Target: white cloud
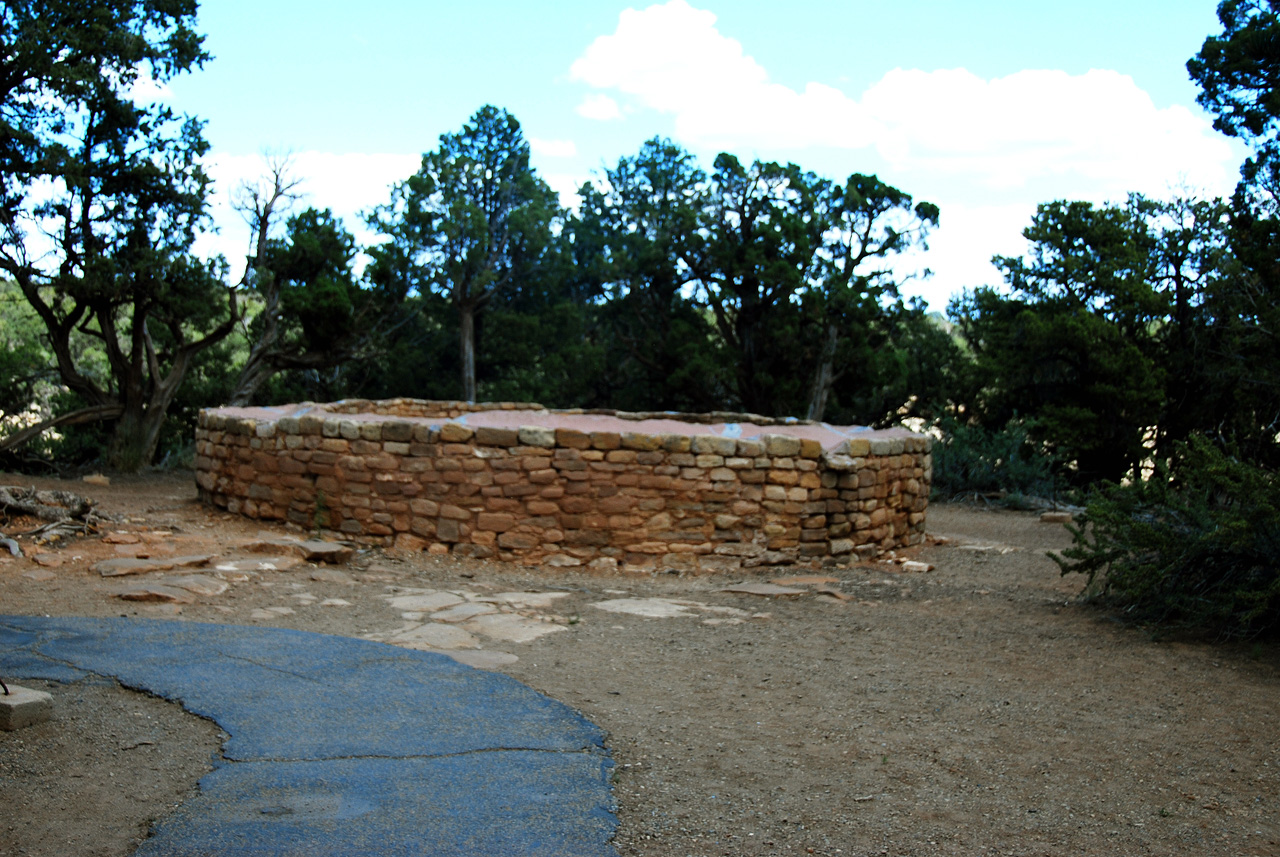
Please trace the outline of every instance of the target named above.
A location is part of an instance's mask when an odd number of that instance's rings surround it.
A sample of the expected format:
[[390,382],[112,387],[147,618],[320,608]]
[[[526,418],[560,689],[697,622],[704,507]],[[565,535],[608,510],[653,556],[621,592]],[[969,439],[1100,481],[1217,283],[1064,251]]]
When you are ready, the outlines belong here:
[[577,147],[573,140],[547,140],[534,137],[529,137],[530,150],[535,154],[550,158],[565,158],[577,156]]
[[877,127],[874,120],[836,88],[813,82],[800,93],[769,81],[765,69],[743,51],[741,43],[718,33],[715,14],[691,7],[683,0],[674,0],[664,5],[622,12],[615,33],[597,38],[571,67],[569,77],[598,89],[613,89],[636,98],[642,106],[675,116],[677,136],[709,147],[739,144],[774,146],[821,145],[866,146]]
[[607,95],[593,93],[585,96],[583,100],[576,109],[577,113],[585,118],[600,121],[605,121],[621,119],[623,115],[616,101]]
[[1093,70],[1079,76],[1051,70],[1028,70],[987,81],[963,69],[928,72],[898,69],[888,73],[862,96],[861,105],[881,122],[884,134],[875,141],[879,154],[900,170],[966,175],[990,188],[1018,187],[1038,178],[1069,175],[1081,197],[1118,196],[1129,190],[1161,193],[1173,177],[1183,173],[1192,184],[1226,189],[1235,175],[1235,159],[1229,142],[1212,131],[1208,121],[1179,105],[1159,109],[1129,76],[1106,70]]
[[944,311],[950,297],[968,288],[1003,285],[1001,274],[990,262],[993,255],[1020,256],[1026,252],[1027,243],[1020,233],[1030,224],[1036,208],[1035,203],[998,205],[974,205],[956,201],[942,201],[940,225],[928,238],[928,251],[913,254],[903,261],[902,269],[929,267],[935,272],[932,277],[905,283],[902,289],[904,294],[925,297],[933,310]]
[[1228,141],[1213,132],[1207,120],[1182,106],[1160,108],[1126,75],[1100,69],[1076,76],[1060,71],[1024,71],[987,81],[965,70],[892,70],[857,99],[821,82],[811,82],[799,91],[770,81],[767,72],[737,41],[718,32],[714,13],[693,8],[683,0],[622,12],[615,33],[596,39],[570,69],[571,78],[595,88],[628,95],[637,106],[673,116],[676,136],[688,145],[737,150],[790,149],[814,146],[874,150],[900,173],[942,174],[990,189],[1017,188],[1042,178],[1068,177],[1075,196],[1094,198],[1137,190],[1155,193],[1180,174],[1194,184],[1225,193],[1234,181],[1236,158]]

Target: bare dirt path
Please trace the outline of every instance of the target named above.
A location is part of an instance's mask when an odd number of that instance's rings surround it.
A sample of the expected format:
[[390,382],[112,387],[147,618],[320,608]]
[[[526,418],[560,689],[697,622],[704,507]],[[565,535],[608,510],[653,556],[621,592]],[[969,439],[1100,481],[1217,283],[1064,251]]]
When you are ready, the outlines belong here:
[[[1062,578],[1044,552],[1070,543],[1066,530],[1023,514],[947,505],[930,508],[929,532],[946,540],[912,553],[935,570],[909,573],[892,561],[833,568],[782,568],[742,577],[606,577],[365,550],[338,567],[301,562],[280,571],[259,567],[265,556],[237,549],[263,534],[305,536],[201,508],[187,475],[154,474],[105,486],[0,476],[0,483],[59,487],[93,496],[117,520],[106,534],[75,539],[33,558],[0,556],[0,613],[102,616],[120,614],[239,624],[266,624],[446,650],[461,659],[500,670],[576,707],[609,732],[621,824],[616,846],[622,855],[813,854],[1103,854],[1280,855],[1280,649],[1273,645],[1220,646],[1154,640],[1075,603],[1081,581]],[[220,740],[216,729],[163,703],[109,686],[50,686],[59,701],[54,723],[0,736],[0,854],[127,854],[147,825],[191,789]],[[107,578],[93,569],[105,558],[213,555],[207,566]],[[191,576],[176,603],[122,600],[118,593]],[[730,584],[787,578],[798,594],[774,596],[722,591]],[[25,525],[0,521],[6,535]]]

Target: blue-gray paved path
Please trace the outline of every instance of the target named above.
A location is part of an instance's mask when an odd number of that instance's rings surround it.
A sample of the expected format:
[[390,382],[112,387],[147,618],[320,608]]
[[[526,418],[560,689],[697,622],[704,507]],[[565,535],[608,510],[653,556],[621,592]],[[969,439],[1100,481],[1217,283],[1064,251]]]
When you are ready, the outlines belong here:
[[160,821],[137,855],[175,857],[215,854],[262,855],[617,855],[610,842],[617,824],[608,782],[611,765],[600,729],[573,710],[505,676],[463,666],[446,657],[360,640],[291,630],[151,620],[0,616],[0,676],[72,681],[93,673],[180,703],[189,711],[215,721],[229,736],[212,772],[200,780],[200,794]]

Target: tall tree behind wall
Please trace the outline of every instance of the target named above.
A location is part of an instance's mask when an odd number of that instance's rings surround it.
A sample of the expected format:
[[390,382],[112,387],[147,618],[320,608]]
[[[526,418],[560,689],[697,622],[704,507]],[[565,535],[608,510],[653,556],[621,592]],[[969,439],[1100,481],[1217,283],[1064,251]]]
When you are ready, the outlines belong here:
[[693,299],[696,277],[688,261],[707,199],[707,178],[692,156],[667,139],[647,140],[637,155],[620,159],[605,175],[601,187],[584,185],[578,213],[569,220],[568,231],[595,250],[590,259],[599,269],[607,300],[601,309],[613,354],[610,361],[617,376],[610,398],[613,406],[635,410],[712,411],[728,408],[734,381],[730,359],[707,313]]
[[927,202],[914,203],[911,195],[885,183],[873,175],[852,174],[843,186],[833,185],[827,190],[828,200],[820,208],[829,218],[823,240],[823,268],[807,302],[809,313],[818,328],[818,344],[806,417],[822,421],[834,388],[846,373],[860,373],[866,378],[873,361],[867,346],[891,346],[895,327],[908,322],[898,289],[904,274],[895,267],[904,253],[924,245],[928,234],[938,224],[939,207]]
[[748,166],[724,152],[717,157],[699,232],[692,238],[687,260],[700,285],[700,296],[711,311],[717,331],[733,357],[735,405],[753,413],[782,416],[798,410],[804,394],[806,372],[797,351],[800,314],[796,298],[816,277],[820,261],[818,253],[828,221],[822,206],[828,182],[793,165],[757,161]]
[[419,171],[393,189],[391,202],[374,213],[370,223],[389,239],[379,251],[386,271],[401,271],[407,278],[405,293],[433,291],[447,297],[458,317],[462,396],[470,402],[476,399],[476,317],[496,294],[515,286],[546,250],[551,238],[551,221],[560,213],[555,195],[530,167],[528,144],[515,117],[493,106],[484,106],[458,133],[441,135],[439,148],[424,155]]
[[[192,257],[188,251],[203,218],[208,181],[198,162],[207,148],[198,122],[138,96],[138,84],[146,79],[161,84],[202,64],[206,57],[195,29],[196,1],[85,3],[68,0],[25,0],[0,7],[0,226],[0,269],[14,280],[46,328],[62,381],[87,407],[63,419],[109,419],[115,421],[106,460],[111,467],[133,471],[152,460],[165,414],[194,355],[227,337],[238,317],[234,291],[226,287],[218,270]],[[99,376],[78,360],[72,337],[90,336],[106,354],[108,371]]]

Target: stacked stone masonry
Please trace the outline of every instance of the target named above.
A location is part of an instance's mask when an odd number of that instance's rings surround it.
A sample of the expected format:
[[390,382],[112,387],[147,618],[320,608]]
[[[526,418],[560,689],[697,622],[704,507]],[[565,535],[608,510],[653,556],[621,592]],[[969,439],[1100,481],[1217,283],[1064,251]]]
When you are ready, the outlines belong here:
[[[601,571],[670,568],[691,571],[717,571],[830,557],[839,561],[917,543],[922,540],[931,472],[930,437],[901,431],[871,432],[737,415],[756,435],[733,437],[696,428],[710,423],[706,417],[544,410],[535,405],[400,400],[200,412],[197,433],[196,479],[202,500],[252,518],[290,522],[302,528],[404,548],[563,567],[582,566]],[[467,425],[466,417],[507,411],[520,425]],[[628,431],[654,425],[669,428],[672,420],[688,424],[691,433]]]

